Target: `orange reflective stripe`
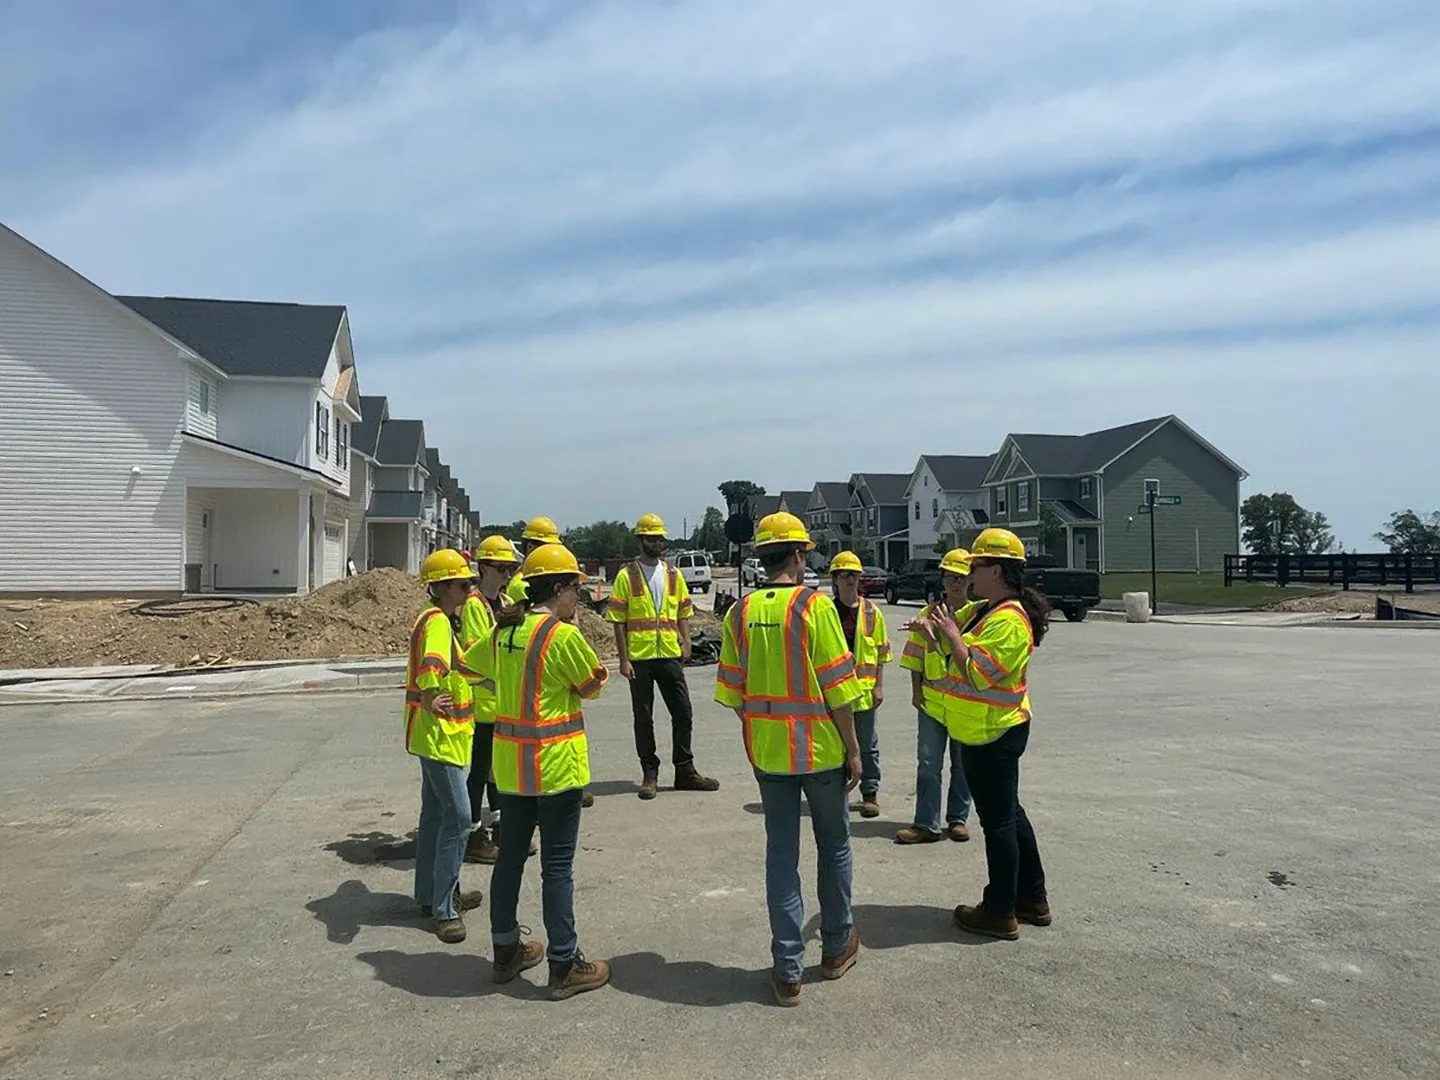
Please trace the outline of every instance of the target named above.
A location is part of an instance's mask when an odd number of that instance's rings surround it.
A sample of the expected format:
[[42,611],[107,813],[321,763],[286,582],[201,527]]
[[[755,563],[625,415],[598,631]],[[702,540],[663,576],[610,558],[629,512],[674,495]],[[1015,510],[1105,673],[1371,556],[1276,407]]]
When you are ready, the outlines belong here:
[[717,667],[717,675],[718,681],[727,687],[738,690],[743,690],[745,683],[744,671],[739,667],[721,663]]
[[855,666],[855,673],[858,678],[863,679],[874,679],[878,677],[879,668],[879,664],[860,664]]
[[603,670],[597,669],[592,674],[590,678],[576,688],[576,692],[583,697],[587,697],[602,688],[606,681],[606,674]]
[[816,677],[823,689],[830,689],[836,686],[856,673],[856,667],[852,655],[848,653],[816,670]]
[[553,718],[538,726],[528,724],[515,718],[496,719],[494,736],[522,744],[549,743],[584,732],[583,714],[576,713],[561,717]]
[[933,681],[931,685],[941,693],[954,698],[986,704],[1013,708],[1023,704],[1028,691],[1024,681],[1014,689],[991,688],[982,690],[974,687],[966,680],[952,676]]
[[662,618],[640,618],[638,619],[629,619],[625,624],[628,632],[652,632],[661,631],[678,632],[678,621]]
[[1007,673],[988,651],[977,645],[970,645],[969,652],[971,662],[988,678],[993,681],[1004,678]]

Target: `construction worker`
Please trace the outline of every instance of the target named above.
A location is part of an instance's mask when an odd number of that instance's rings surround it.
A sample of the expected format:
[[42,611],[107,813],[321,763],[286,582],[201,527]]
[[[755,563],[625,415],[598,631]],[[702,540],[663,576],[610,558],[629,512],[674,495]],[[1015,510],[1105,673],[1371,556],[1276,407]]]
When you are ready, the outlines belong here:
[[[947,836],[953,841],[964,843],[970,839],[967,823],[972,802],[961,761],[961,745],[950,737],[944,721],[945,664],[948,659],[948,643],[930,633],[927,620],[932,608],[927,605],[907,627],[911,632],[901,658],[901,667],[911,671],[912,702],[917,711],[917,769],[915,814],[912,824],[896,832],[895,843],[906,845],[937,842]],[[970,556],[964,548],[955,548],[945,554],[940,565],[944,602],[952,612],[961,611],[966,603]],[[941,829],[941,792],[947,748],[950,762],[950,781],[945,802],[944,833]]]
[[[553,519],[545,516],[536,516],[528,520],[522,533],[520,554],[522,559],[542,545],[561,543],[558,527]],[[525,597],[525,583],[523,574],[517,574],[512,580],[507,588],[507,597],[518,604],[523,604]]]
[[714,700],[734,710],[742,723],[747,754],[759,783],[766,830],[766,890],[772,939],[772,990],[779,1005],[799,1005],[804,962],[804,913],[798,865],[802,792],[808,804],[817,850],[823,977],[837,980],[853,966],[861,944],[851,908],[852,864],[847,796],[861,781],[861,762],[852,709],[862,692],[833,601],[802,584],[806,554],[815,548],[804,526],[796,516],[781,511],[759,521],[753,545],[769,580],[732,607],[725,620]]
[[[477,673],[463,669],[475,700],[475,725],[467,787],[474,824],[465,848],[465,861],[493,865],[498,854],[498,847],[491,837],[489,828],[498,812],[497,793],[491,774],[495,698]],[[467,650],[494,629],[503,601],[503,591],[519,570],[520,561],[512,544],[498,533],[482,540],[471,557],[480,570],[461,609],[460,649]],[[489,821],[482,811],[482,804],[488,808]]]
[[1019,921],[1047,927],[1052,920],[1035,832],[1018,797],[1019,762],[1028,742],[1031,714],[1027,685],[1030,657],[1047,632],[1050,608],[1042,594],[1024,584],[1026,554],[1023,542],[1009,530],[987,527],[973,542],[969,590],[976,603],[957,612],[944,603],[933,606],[926,618],[928,633],[947,644],[946,724],[952,737],[962,745],[962,761],[984,833],[989,880],[979,905],[958,905],[953,916],[962,930],[1013,941],[1019,934]]
[[716,792],[720,783],[697,772],[692,751],[693,711],[683,666],[691,657],[691,625],[693,603],[683,576],[663,559],[669,539],[662,519],[654,513],[641,514],[634,529],[642,554],[619,571],[604,616],[613,624],[620,672],[630,684],[636,749],[642,771],[639,798],[649,801],[657,796],[659,768],[653,710],[657,685],[671,718],[675,790]]
[[859,594],[859,585],[863,567],[857,553],[842,550],[829,564],[834,603],[847,641],[854,657],[862,695],[852,705],[857,736],[862,758],[860,814],[872,819],[879,815],[878,794],[881,777],[879,746],[875,712],[884,700],[883,670],[892,658],[885,618],[878,606]]
[[[550,998],[560,1000],[604,985],[609,980],[609,962],[586,960],[578,948],[573,909],[573,869],[579,834],[582,792],[591,775],[581,702],[599,695],[609,675],[574,622],[583,575],[573,553],[558,543],[534,549],[522,565],[528,593],[520,624],[495,630],[465,652],[464,663],[493,684],[497,699],[493,769],[502,808],[498,859],[492,875],[491,928],[494,947],[494,981],[504,984],[548,955]],[[527,849],[538,825],[540,836],[542,910],[549,941],[548,953],[539,942],[522,942],[517,913]]]
[[461,671],[456,625],[474,575],[461,553],[442,548],[427,556],[421,567],[421,581],[427,587],[431,601],[414,622],[408,649],[405,708],[407,751],[420,759],[422,786],[415,862],[414,897],[427,917],[434,916],[436,935],[445,943],[460,943],[467,936],[461,912],[480,905],[480,893],[460,893],[459,876],[471,815],[465,772],[471,758],[474,709],[472,691]]

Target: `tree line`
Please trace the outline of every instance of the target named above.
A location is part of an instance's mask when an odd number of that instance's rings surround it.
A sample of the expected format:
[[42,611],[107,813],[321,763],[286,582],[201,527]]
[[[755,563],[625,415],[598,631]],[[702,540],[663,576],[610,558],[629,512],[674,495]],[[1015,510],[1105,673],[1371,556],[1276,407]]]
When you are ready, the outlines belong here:
[[[1251,495],[1241,506],[1242,539],[1247,550],[1258,555],[1299,554],[1324,554],[1338,551],[1339,547],[1326,515],[1303,507],[1288,492]],[[1440,510],[1423,517],[1412,509],[1393,512],[1384,527],[1372,536],[1394,554],[1423,554],[1440,553]]]

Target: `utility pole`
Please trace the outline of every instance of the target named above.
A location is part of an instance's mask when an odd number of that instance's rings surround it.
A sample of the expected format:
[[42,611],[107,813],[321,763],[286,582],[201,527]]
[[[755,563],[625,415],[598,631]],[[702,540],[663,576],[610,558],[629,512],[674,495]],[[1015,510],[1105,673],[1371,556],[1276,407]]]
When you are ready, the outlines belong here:
[[1157,491],[1147,488],[1146,495],[1146,501],[1149,512],[1150,532],[1151,589],[1150,596],[1151,614],[1156,614],[1158,610],[1157,582],[1158,578],[1157,573],[1155,515],[1154,510]]

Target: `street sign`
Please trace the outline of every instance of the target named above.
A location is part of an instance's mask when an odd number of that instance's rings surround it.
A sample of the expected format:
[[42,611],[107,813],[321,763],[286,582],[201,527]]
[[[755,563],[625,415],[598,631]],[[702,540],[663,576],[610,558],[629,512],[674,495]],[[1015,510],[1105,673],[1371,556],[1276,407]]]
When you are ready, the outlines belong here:
[[1182,505],[1182,497],[1179,495],[1156,495],[1153,501],[1155,505]]
[[1137,507],[1137,512],[1141,514],[1151,514],[1151,508],[1149,504],[1143,504]]

